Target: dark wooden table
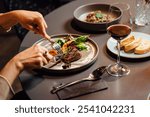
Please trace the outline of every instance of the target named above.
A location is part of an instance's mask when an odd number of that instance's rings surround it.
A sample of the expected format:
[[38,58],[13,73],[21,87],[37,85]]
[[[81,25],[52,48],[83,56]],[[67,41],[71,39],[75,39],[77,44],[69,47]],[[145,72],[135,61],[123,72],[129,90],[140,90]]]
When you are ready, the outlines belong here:
[[[96,62],[92,66],[85,70],[81,72],[67,76],[59,76],[51,75],[41,76],[35,75],[26,71],[25,71],[20,75],[23,86],[28,95],[31,99],[58,99],[56,95],[53,95],[49,93],[51,88],[55,83],[60,82],[64,82],[64,83],[80,79],[87,76],[96,68],[103,65],[108,65],[115,62],[117,60],[113,58],[108,54],[106,52],[106,44],[109,37],[110,36],[106,33],[102,33],[100,34],[91,34],[91,38],[98,44],[99,48],[100,49],[98,58]],[[131,71],[131,73],[127,76],[121,78],[117,80],[108,81],[108,89],[103,91],[98,92],[74,98],[72,99],[82,99],[80,100],[87,99],[146,99],[150,91],[150,64],[149,60],[144,61],[142,62],[138,62],[126,60],[124,63],[130,67]],[[134,13],[135,1],[131,0],[81,0],[77,0],[64,6],[56,10],[45,17],[47,23],[49,28],[47,30],[50,35],[52,34],[69,33],[86,34],[84,33],[76,30],[71,26],[71,22],[73,18],[73,13],[75,9],[81,5],[89,3],[97,2],[104,3],[112,3],[116,1],[120,1],[122,2],[129,3],[131,7],[131,11],[134,18]],[[23,42],[21,47],[26,48],[32,46],[33,43],[37,41],[40,37],[30,32],[31,33],[28,33]],[[149,29],[150,31],[150,26],[140,27],[133,26],[133,30],[150,34]]]

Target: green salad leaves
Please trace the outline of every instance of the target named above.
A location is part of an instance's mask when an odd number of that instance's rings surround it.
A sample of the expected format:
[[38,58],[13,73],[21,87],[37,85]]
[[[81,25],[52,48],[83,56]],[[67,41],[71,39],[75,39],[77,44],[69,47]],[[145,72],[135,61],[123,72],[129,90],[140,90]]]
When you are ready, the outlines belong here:
[[67,42],[63,39],[57,39],[57,41],[56,42],[62,47],[64,44],[65,43]]
[[[82,35],[84,36],[80,36],[73,39],[73,41],[75,45],[78,49],[78,50],[83,51],[81,50],[86,50],[87,48],[86,44],[85,43],[87,40],[89,36],[90,35]],[[66,42],[66,40],[61,38],[59,40],[58,38],[56,42],[62,47]]]
[[102,19],[103,18],[103,14],[101,13],[97,13],[96,12],[95,17],[98,18]]
[[85,42],[86,42],[89,36],[87,35],[83,35],[85,36],[81,36],[74,39],[76,40],[74,41],[76,45],[76,46],[80,51],[88,49],[87,48]]

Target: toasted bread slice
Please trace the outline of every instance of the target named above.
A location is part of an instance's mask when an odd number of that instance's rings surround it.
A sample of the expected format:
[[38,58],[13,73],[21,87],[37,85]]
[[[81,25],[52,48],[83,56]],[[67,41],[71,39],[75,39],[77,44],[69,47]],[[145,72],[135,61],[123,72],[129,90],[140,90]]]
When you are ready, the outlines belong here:
[[127,52],[128,52],[134,49],[139,46],[142,40],[143,39],[139,38],[137,39],[136,39],[130,43],[124,46],[124,51]]
[[120,46],[121,48],[125,46],[126,45],[127,45],[136,39],[135,38],[133,35],[129,37],[122,40],[121,39]]
[[142,39],[142,40],[139,46],[135,48],[134,53],[138,54],[142,54],[146,53],[150,51],[150,40]]

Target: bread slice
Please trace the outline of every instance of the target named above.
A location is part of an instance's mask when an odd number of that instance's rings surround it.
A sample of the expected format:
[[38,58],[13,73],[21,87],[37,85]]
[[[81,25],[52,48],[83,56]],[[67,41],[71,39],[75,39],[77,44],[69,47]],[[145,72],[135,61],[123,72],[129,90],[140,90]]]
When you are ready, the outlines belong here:
[[129,37],[122,40],[121,39],[120,46],[121,48],[125,46],[126,45],[127,45],[136,39],[135,38],[133,35]]
[[138,54],[142,54],[146,53],[150,51],[150,40],[142,39],[142,40],[139,46],[135,48],[134,53]]
[[124,46],[124,50],[125,52],[129,52],[139,46],[142,40],[143,39],[140,38],[136,39],[130,43]]

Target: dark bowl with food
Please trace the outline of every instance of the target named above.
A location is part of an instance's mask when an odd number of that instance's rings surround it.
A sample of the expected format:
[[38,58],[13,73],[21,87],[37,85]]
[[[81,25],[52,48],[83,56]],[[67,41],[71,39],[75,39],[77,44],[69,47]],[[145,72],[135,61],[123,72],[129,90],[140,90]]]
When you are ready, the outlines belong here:
[[105,4],[96,3],[92,4],[88,4],[78,7],[74,12],[74,21],[75,25],[81,29],[86,31],[97,32],[106,31],[108,25],[109,26],[111,24],[115,24],[119,23],[119,22],[121,19],[122,15],[122,11],[118,8],[114,6],[113,5],[114,9],[118,12],[113,12],[113,14],[109,14],[110,5],[109,4]]

